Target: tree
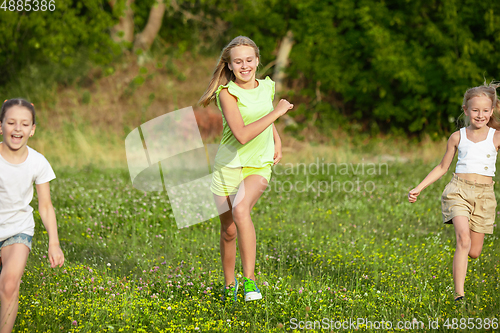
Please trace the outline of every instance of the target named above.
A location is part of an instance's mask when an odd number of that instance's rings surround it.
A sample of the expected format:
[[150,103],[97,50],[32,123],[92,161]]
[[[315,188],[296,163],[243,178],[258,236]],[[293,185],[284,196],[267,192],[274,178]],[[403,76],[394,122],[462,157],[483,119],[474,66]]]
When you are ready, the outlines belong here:
[[59,68],[73,66],[68,75],[76,75],[82,71],[80,63],[91,61],[98,64],[109,62],[124,49],[149,50],[155,41],[180,55],[189,49],[193,54],[204,48],[220,51],[220,47],[239,34],[251,37],[261,49],[261,63],[266,64],[265,73],[275,65],[273,77],[277,83],[278,93],[288,94],[306,106],[304,116],[320,118],[322,126],[328,126],[328,119],[358,121],[370,127],[393,131],[446,133],[455,128],[454,120],[460,113],[461,100],[465,90],[486,80],[500,79],[500,64],[496,56],[500,39],[500,2],[478,2],[474,0],[419,0],[402,2],[397,0],[378,1],[374,0],[153,0],[91,0],[84,2],[73,0],[59,0],[55,12],[0,12],[0,86],[20,76],[30,76],[40,72],[41,65],[47,65],[46,75],[61,80]]
[[225,17],[231,22],[233,34],[246,34],[264,49],[263,60],[271,61],[276,53],[278,41],[282,40],[288,30],[293,31],[295,42],[290,54],[290,64],[287,70],[289,80],[300,81],[303,88],[301,94],[309,97],[311,101],[331,104],[331,108],[321,112],[318,117],[328,118],[330,113],[342,114],[348,118],[387,130],[418,132],[424,131],[444,133],[456,128],[453,119],[460,114],[461,97],[468,87],[481,84],[484,80],[498,79],[500,66],[496,56],[500,39],[500,2],[476,2],[472,0],[445,0],[441,1],[425,0],[410,1],[340,0],[264,0],[248,1],[242,0],[236,5],[237,9]]
[[[113,25],[113,18],[111,13],[100,0],[90,0],[82,2],[76,2],[69,0],[61,0],[56,2],[56,11],[35,11],[8,11],[0,10],[0,87],[15,78],[28,66],[51,63],[55,65],[70,66],[83,56],[97,63],[109,62],[117,52],[116,48],[109,35],[109,27]],[[49,71],[46,75],[53,75]]]
[[127,43],[132,44],[134,39],[134,22],[133,18],[134,14],[132,7],[134,0],[127,0],[121,4],[125,5],[117,8],[120,4],[117,5],[117,0],[110,0],[109,3],[112,9],[117,12],[121,11],[121,15],[119,15],[119,21],[116,25],[111,28],[111,35],[114,41],[120,43],[126,42]]
[[274,69],[273,77],[276,85],[275,87],[277,92],[280,93],[283,91],[284,80],[286,76],[285,71],[288,64],[289,56],[292,49],[294,42],[293,37],[293,33],[290,29],[288,31],[281,41],[277,54]]
[[123,42],[126,47],[129,45],[133,44],[134,49],[148,50],[151,46],[159,31],[162,25],[162,22],[165,11],[165,4],[164,0],[155,0],[151,7],[147,23],[142,31],[134,36],[134,12],[132,8],[133,0],[126,0],[119,3],[115,0],[110,0],[109,3],[115,12],[119,13],[119,22],[111,29],[113,38],[116,42]]
[[[145,0],[138,2],[131,0],[108,0],[114,14],[119,18],[119,22],[111,29],[113,39],[121,44],[126,49],[141,50],[148,51],[157,37],[170,44],[184,45],[189,44],[191,48],[196,49],[198,44],[203,44],[207,36],[210,42],[217,42],[220,33],[224,32],[226,24],[219,19],[219,11],[225,9],[224,5],[220,5],[217,0],[199,0],[195,1],[187,0]],[[134,30],[143,30],[135,34]]]

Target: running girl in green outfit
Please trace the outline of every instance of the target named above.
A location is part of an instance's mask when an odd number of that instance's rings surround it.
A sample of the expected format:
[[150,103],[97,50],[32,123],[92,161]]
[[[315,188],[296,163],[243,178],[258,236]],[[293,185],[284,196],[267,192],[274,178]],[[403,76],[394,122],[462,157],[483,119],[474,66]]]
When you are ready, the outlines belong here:
[[223,136],[215,160],[215,167],[211,187],[219,213],[221,223],[220,250],[226,288],[223,293],[223,300],[237,299],[238,283],[235,277],[236,236],[239,240],[240,253],[243,266],[245,301],[259,300],[263,297],[255,283],[256,235],[250,212],[266,188],[271,177],[271,166],[281,160],[281,141],[273,123],[294,106],[283,98],[273,109],[274,89],[274,82],[267,77],[264,81],[256,79],[256,70],[260,60],[259,49],[249,37],[240,36],[233,39],[223,50],[207,90],[198,103],[206,107],[214,100],[223,114]]

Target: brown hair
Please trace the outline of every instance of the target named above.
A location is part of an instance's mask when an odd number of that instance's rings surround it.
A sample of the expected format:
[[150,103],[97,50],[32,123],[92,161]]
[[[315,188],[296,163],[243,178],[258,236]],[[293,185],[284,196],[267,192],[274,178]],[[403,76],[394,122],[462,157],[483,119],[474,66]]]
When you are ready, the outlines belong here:
[[206,107],[216,98],[215,93],[217,89],[220,85],[226,85],[230,81],[235,79],[233,72],[229,69],[228,64],[230,61],[231,51],[234,47],[241,46],[251,46],[255,51],[256,57],[260,59],[259,47],[249,38],[244,36],[238,36],[231,41],[222,51],[217,65],[214,71],[210,82],[206,91],[198,102],[201,105]]
[[8,109],[11,107],[16,105],[25,107],[26,108],[31,112],[32,116],[32,123],[35,124],[35,109],[33,104],[21,98],[16,98],[12,99],[9,99],[4,101],[1,108],[0,115],[0,122],[3,122],[5,116]]

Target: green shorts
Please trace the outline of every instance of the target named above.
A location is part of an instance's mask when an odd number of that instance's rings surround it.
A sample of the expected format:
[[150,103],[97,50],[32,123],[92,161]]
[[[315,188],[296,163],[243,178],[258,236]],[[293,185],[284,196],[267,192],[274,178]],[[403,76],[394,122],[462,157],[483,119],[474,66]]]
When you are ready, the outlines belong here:
[[211,191],[218,196],[227,196],[236,194],[242,181],[247,177],[251,175],[259,175],[266,179],[267,183],[270,181],[272,172],[271,165],[260,168],[248,167],[239,167],[235,168],[223,167],[215,167],[215,170],[212,175]]

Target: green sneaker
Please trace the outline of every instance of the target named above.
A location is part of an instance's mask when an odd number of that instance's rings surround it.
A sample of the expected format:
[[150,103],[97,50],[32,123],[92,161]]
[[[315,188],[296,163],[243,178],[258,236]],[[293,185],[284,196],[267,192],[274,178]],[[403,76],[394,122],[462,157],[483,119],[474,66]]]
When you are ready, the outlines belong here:
[[238,283],[237,279],[235,277],[235,285],[225,286],[223,287],[221,300],[224,304],[227,301],[232,299],[235,303],[237,301]]
[[256,284],[253,280],[250,279],[245,277],[243,282],[245,299],[246,302],[251,301],[262,299],[262,295]]

